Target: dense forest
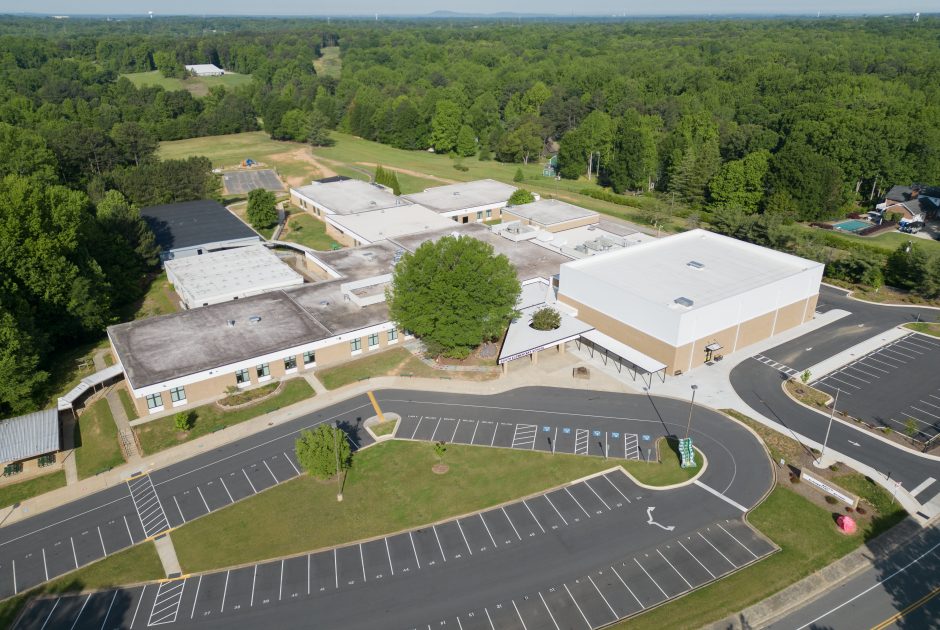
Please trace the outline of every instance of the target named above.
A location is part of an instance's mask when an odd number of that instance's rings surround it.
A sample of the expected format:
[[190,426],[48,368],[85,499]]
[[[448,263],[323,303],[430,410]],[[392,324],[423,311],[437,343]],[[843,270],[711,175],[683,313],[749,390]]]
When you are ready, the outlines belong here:
[[[597,179],[617,201],[623,193],[666,196],[692,224],[705,223],[718,231],[828,262],[829,276],[876,286],[884,281],[931,298],[940,293],[940,263],[915,247],[890,255],[864,244],[848,249],[822,233],[810,237],[793,223],[831,218],[873,202],[891,185],[940,180],[940,19],[878,19],[553,22],[444,21],[332,22],[292,19],[181,18],[108,20],[1,17],[0,34],[0,370],[11,376],[0,385],[0,415],[32,407],[43,395],[44,366],[63,348],[99,336],[141,293],[155,261],[152,238],[139,218],[139,206],[215,195],[217,183],[208,160],[159,161],[155,153],[160,141],[264,129],[274,138],[326,144],[333,128],[397,147],[522,163],[558,153],[561,177]],[[205,97],[158,87],[137,87],[122,74],[152,71],[179,78],[190,63],[212,63],[253,78],[239,88],[213,87]],[[313,63],[324,46],[342,49],[342,77],[318,76]]]

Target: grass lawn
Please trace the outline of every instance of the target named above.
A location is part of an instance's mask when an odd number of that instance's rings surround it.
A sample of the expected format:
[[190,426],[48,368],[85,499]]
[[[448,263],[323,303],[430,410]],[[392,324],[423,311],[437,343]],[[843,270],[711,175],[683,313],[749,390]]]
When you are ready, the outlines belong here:
[[331,46],[321,48],[321,56],[313,62],[317,74],[320,75],[333,77],[338,79],[340,76],[342,63],[340,53],[341,51],[339,46]]
[[[924,239],[896,231],[887,231],[874,236],[865,237],[834,230],[826,231],[836,239],[856,243],[861,242],[878,248],[891,253],[901,245],[913,242],[928,252],[940,252],[940,242],[932,239]],[[804,226],[808,230],[819,230],[819,228]]]
[[84,410],[75,426],[75,450],[76,464],[79,478],[84,479],[125,463],[119,444],[117,427],[107,400],[103,397]]
[[733,575],[638,617],[612,627],[620,629],[657,630],[664,627],[679,629],[699,628],[749,606],[777,592],[836,560],[862,544],[863,536],[845,536],[837,531],[830,512],[814,505],[788,488],[777,487],[764,502],[749,515],[748,521],[780,546],[781,551]]
[[325,223],[311,216],[305,212],[300,212],[291,215],[288,220],[286,228],[280,240],[297,243],[319,251],[329,251],[335,247],[343,246],[326,234]]
[[304,378],[295,378],[284,382],[280,393],[262,401],[255,405],[231,411],[224,411],[214,404],[209,404],[190,410],[196,417],[193,428],[187,432],[178,431],[175,426],[174,417],[170,415],[138,426],[134,428],[145,454],[151,454],[245,421],[276,410],[313,396],[314,391]]
[[134,420],[138,418],[137,410],[128,391],[124,387],[118,388],[118,395],[122,406],[129,420]]
[[398,178],[401,190],[401,194],[411,194],[421,192],[428,188],[441,185],[441,182],[434,180],[403,173],[396,173]]
[[386,421],[370,426],[371,431],[377,436],[390,435],[394,430],[398,422],[397,420]]
[[99,589],[160,579],[165,575],[154,545],[150,543],[145,543],[117,553],[88,566],[10,599],[0,602],[0,627],[9,628],[22,608],[30,598],[44,594],[55,594],[67,592],[76,592],[88,589]]
[[230,73],[216,77],[189,77],[185,79],[171,78],[164,77],[159,70],[156,71],[131,73],[120,75],[129,79],[136,87],[151,86],[159,86],[169,91],[188,89],[196,97],[206,96],[211,88],[217,86],[223,86],[230,89],[245,85],[250,84],[252,79],[251,75],[246,74]]
[[0,486],[0,507],[10,506],[25,500],[65,486],[66,482],[65,473],[63,469],[17,483]]
[[56,404],[58,398],[68,392],[79,383],[80,379],[95,372],[93,357],[98,350],[109,347],[107,337],[101,339],[90,343],[84,343],[74,347],[57,350],[55,360],[48,364],[49,377],[44,385],[45,399],[42,408],[50,407]]
[[915,331],[936,337],[940,337],[940,323],[916,322],[918,323],[910,323],[905,325],[905,327]]
[[317,376],[327,389],[334,389],[369,378],[390,375],[425,378],[438,378],[472,380],[487,380],[498,377],[496,372],[462,372],[439,370],[427,365],[404,348],[394,348],[336,366],[318,371]]
[[147,290],[142,298],[129,307],[129,311],[123,314],[123,320],[134,320],[174,313],[180,310],[174,289],[168,280],[165,270],[151,279]]
[[[449,444],[443,461],[451,468],[447,474],[437,475],[430,469],[437,459],[430,443],[391,440],[357,453],[344,485],[344,501],[337,504],[335,482],[322,482],[305,475],[184,525],[173,533],[174,544],[185,572],[201,571],[336,545],[398,531],[485,508],[543,490],[617,465],[600,458]],[[637,475],[646,468],[659,468],[656,464],[636,465]]]

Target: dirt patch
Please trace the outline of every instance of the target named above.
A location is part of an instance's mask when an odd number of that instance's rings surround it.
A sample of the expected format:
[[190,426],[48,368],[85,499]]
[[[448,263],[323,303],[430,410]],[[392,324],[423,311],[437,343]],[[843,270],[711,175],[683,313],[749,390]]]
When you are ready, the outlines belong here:
[[432,467],[432,471],[436,474],[446,474],[449,470],[449,466],[446,464],[434,464]]
[[[458,183],[458,180],[447,179],[426,173],[397,167],[392,167],[383,165],[383,168],[400,173],[430,180],[441,182],[447,184]],[[356,162],[356,164],[370,167],[374,169],[378,166],[377,163],[365,162]]]
[[[294,150],[269,156],[269,160],[276,162],[301,162],[309,165],[315,168],[321,178],[337,176],[337,173],[315,158],[310,152],[309,147],[303,147]],[[309,178],[302,176],[285,177],[289,186],[300,186],[306,184]]]

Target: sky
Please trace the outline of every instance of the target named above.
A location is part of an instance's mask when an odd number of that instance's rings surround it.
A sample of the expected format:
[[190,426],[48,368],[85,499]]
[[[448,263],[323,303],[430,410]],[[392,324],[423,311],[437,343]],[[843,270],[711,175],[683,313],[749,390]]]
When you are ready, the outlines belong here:
[[151,10],[157,15],[312,15],[371,15],[375,13],[390,15],[409,15],[424,14],[439,10],[479,13],[508,12],[571,15],[574,7],[577,15],[625,15],[741,14],[861,14],[906,13],[936,11],[936,4],[928,0],[750,0],[660,0],[656,2],[585,0],[575,3],[569,0],[401,0],[391,3],[386,0],[344,0],[340,2],[319,2],[307,0],[223,0],[110,0],[0,0],[0,13],[32,12],[69,15],[88,14],[145,14]]

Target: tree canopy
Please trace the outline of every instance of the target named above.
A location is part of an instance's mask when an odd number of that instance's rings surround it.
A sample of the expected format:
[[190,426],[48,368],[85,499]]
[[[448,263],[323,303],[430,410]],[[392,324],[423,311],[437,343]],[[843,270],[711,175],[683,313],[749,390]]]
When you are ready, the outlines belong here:
[[521,290],[514,268],[504,255],[495,255],[491,245],[477,239],[446,236],[435,242],[425,242],[413,253],[405,253],[395,268],[391,285],[387,294],[390,317],[400,329],[411,331],[425,342],[431,352],[462,358],[482,342],[498,338],[514,314],[516,301]]
[[276,198],[273,192],[260,188],[249,191],[246,214],[249,222],[255,229],[266,229],[272,227],[277,224],[278,218],[278,212],[276,208]]
[[350,468],[352,460],[351,448],[346,435],[340,428],[324,423],[318,426],[313,430],[303,430],[295,445],[295,453],[301,467],[312,476],[318,479],[327,479]]

